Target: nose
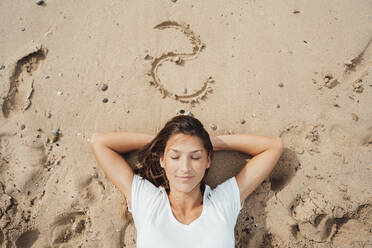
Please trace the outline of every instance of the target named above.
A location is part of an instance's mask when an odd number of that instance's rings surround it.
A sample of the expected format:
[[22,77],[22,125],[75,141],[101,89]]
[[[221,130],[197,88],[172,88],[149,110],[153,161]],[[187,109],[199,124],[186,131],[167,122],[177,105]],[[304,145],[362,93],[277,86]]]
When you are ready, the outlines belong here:
[[191,167],[191,159],[190,159],[186,157],[186,158],[183,159],[180,164],[180,168],[181,172],[185,173],[185,174],[190,171]]

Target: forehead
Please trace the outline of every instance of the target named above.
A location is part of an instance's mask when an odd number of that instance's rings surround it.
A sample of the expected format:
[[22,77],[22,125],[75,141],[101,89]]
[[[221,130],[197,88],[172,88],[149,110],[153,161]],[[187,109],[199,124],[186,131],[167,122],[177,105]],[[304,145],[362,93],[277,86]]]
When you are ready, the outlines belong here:
[[198,150],[203,150],[204,148],[202,140],[199,137],[182,134],[177,134],[172,136],[171,136],[167,142],[166,149],[166,150],[171,151],[192,152]]

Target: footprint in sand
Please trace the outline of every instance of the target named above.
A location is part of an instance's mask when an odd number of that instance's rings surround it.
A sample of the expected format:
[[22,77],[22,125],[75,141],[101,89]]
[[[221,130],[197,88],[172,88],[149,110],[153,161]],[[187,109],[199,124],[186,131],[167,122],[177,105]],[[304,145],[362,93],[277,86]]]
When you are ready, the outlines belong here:
[[183,95],[176,94],[171,92],[162,84],[157,72],[159,66],[163,63],[167,61],[174,62],[179,65],[183,65],[185,60],[194,59],[202,50],[205,46],[189,27],[190,26],[183,23],[179,23],[174,21],[164,21],[153,28],[161,30],[168,28],[174,28],[184,33],[189,39],[193,46],[193,53],[180,53],[170,52],[163,54],[159,57],[155,58],[151,64],[151,70],[146,74],[152,77],[153,81],[150,81],[150,85],[152,85],[160,91],[164,98],[168,96],[169,97],[175,100],[177,100],[183,103],[199,103],[199,99],[205,99],[207,94],[213,91],[212,87],[208,85],[215,82],[211,76],[206,79],[202,87],[194,93],[188,95],[185,91]]
[[[45,180],[44,166],[47,157],[44,145],[41,141],[34,142],[34,138],[30,136],[25,137],[21,139],[17,136],[6,133],[0,133],[0,150],[3,152],[0,171],[0,178],[7,182],[11,185],[15,184],[18,190],[27,191],[37,190],[36,183],[39,183],[43,180]],[[10,166],[10,164],[14,164],[18,166]]]
[[15,115],[24,111],[29,107],[31,103],[30,99],[32,95],[33,89],[33,74],[38,68],[40,61],[45,59],[47,50],[40,45],[37,45],[27,52],[26,55],[16,61],[12,67],[11,65],[12,71],[10,72],[9,83],[9,90],[3,103],[2,107],[2,111],[5,118],[10,118]]
[[82,179],[79,178],[78,187],[79,192],[81,192],[81,198],[84,199],[88,199],[89,203],[97,201],[103,199],[100,197],[104,196],[104,192],[106,188],[104,184],[100,179],[98,175],[98,173],[95,173],[91,175],[82,180]]
[[296,239],[299,234],[304,238],[318,242],[325,242],[330,236],[333,230],[334,221],[334,217],[328,214],[335,208],[325,198],[323,194],[314,191],[310,191],[310,192],[297,196],[295,200],[291,203],[290,211],[292,216],[297,223],[292,229],[292,233]]
[[358,206],[356,210],[346,210],[338,206],[335,206],[330,203],[323,194],[313,191],[308,192],[297,196],[292,203],[289,210],[293,218],[298,223],[292,227],[292,234],[297,240],[301,237],[310,240],[323,243],[324,242],[328,242],[332,243],[332,247],[365,247],[362,245],[371,244],[372,239],[370,234],[372,231],[372,208],[371,204],[362,204]]
[[38,238],[40,233],[40,231],[38,230],[28,230],[19,237],[16,242],[16,247],[19,248],[31,248],[32,246]]
[[49,237],[51,246],[54,247],[65,244],[74,245],[80,242],[79,237],[82,237],[87,229],[89,228],[90,224],[90,220],[84,211],[77,211],[75,212],[64,213],[56,217],[54,221],[50,227],[50,233]]
[[[2,132],[0,135],[0,150],[2,154],[0,157],[0,188],[3,192],[0,192],[0,220],[2,217],[2,222],[7,221],[7,224],[1,227],[0,240],[0,248],[2,242],[6,248],[9,242],[13,243],[13,240],[4,240],[7,235],[15,229],[20,230],[29,229],[20,235],[15,241],[14,247],[32,247],[38,239],[40,232],[36,229],[30,229],[28,212],[36,202],[42,199],[44,193],[39,192],[44,189],[39,187],[48,179],[44,172],[43,164],[46,159],[45,149],[42,143],[33,142],[33,137],[26,137],[22,139],[8,132]],[[10,191],[13,191],[13,194],[5,194],[5,188]],[[18,201],[25,197],[26,202]],[[1,182],[7,182],[5,186]],[[21,196],[15,192],[20,192]],[[9,222],[5,219],[9,218]],[[15,190],[12,190],[13,186]]]
[[358,207],[356,211],[348,213],[342,218],[336,220],[337,226],[337,231],[332,238],[332,247],[336,248],[361,247],[369,248],[372,247],[372,204],[363,204]]

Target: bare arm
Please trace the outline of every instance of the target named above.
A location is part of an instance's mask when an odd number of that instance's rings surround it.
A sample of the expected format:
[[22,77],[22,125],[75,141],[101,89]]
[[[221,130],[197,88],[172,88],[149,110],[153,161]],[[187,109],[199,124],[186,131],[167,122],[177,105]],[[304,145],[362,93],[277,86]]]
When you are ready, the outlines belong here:
[[133,177],[134,175],[133,170],[124,158],[118,153],[125,153],[139,149],[152,140],[156,136],[142,133],[124,132],[110,132],[106,133],[94,133],[91,138],[90,146],[99,165],[109,179],[120,191],[127,199],[131,207],[131,192]]
[[214,150],[233,150],[243,152],[253,156],[246,164],[244,168],[235,176],[239,187],[241,199],[241,203],[267,178],[280,158],[284,147],[283,143],[279,138],[250,134],[239,134],[237,135],[227,135],[215,136],[211,138]]

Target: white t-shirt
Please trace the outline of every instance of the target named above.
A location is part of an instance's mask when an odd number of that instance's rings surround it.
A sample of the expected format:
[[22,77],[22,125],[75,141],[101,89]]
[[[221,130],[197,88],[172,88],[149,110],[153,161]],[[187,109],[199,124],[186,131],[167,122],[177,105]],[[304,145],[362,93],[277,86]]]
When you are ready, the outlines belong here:
[[131,195],[132,195],[132,210],[128,204],[128,209],[132,214],[137,232],[137,248],[175,248],[188,248],[192,247],[203,248],[234,248],[235,244],[234,234],[234,230],[237,218],[242,207],[240,203],[240,194],[237,182],[235,176],[225,181],[212,190],[208,185],[206,185],[203,200],[203,208],[201,216],[188,225],[183,224],[176,219],[172,212],[166,191],[163,186],[157,187],[145,178],[135,174],[133,179]]

